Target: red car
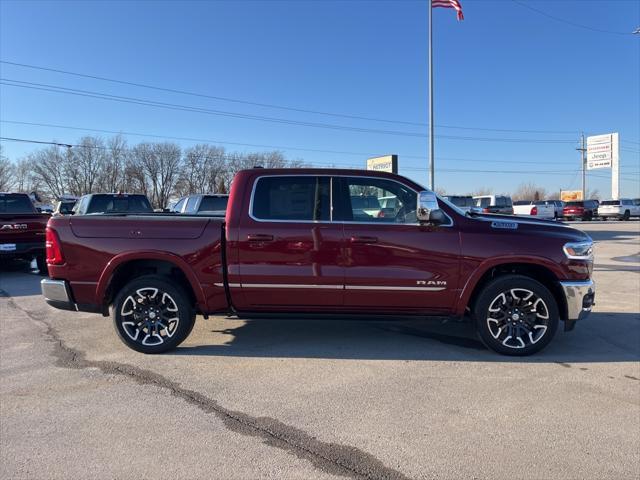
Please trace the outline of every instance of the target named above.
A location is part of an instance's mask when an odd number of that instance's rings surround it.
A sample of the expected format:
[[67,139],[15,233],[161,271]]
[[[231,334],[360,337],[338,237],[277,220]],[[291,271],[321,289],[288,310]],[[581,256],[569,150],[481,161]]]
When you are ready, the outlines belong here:
[[[58,308],[112,314],[117,332],[126,345],[144,353],[158,353],[174,348],[188,336],[197,314],[232,314],[253,318],[261,316],[343,318],[347,316],[369,319],[436,316],[471,319],[482,341],[496,352],[512,355],[530,355],[549,343],[562,319],[568,331],[591,310],[594,299],[592,241],[585,233],[555,222],[498,215],[468,215],[409,179],[383,172],[321,169],[253,169],[239,172],[233,182],[225,219],[184,215],[116,215],[53,217],[47,227],[49,278],[42,281],[42,292],[48,303]],[[394,214],[381,216],[354,205],[353,198],[365,195],[396,199]]]
[[598,203],[594,200],[589,200],[585,201],[571,201],[566,203],[563,209],[563,218],[568,220],[581,219],[585,221],[593,220],[597,215]]
[[35,208],[28,194],[22,193],[0,193],[0,262],[16,258],[31,260],[35,258],[40,272],[44,274],[47,270],[45,259],[45,228],[50,215],[39,213]]

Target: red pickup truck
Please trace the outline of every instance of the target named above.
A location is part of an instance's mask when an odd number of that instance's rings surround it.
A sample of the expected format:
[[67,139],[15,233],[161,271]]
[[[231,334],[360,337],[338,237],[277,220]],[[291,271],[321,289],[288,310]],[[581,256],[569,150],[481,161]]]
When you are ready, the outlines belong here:
[[[230,313],[251,318],[266,316],[369,318],[444,316],[472,320],[481,340],[494,351],[511,355],[528,355],[541,349],[550,341],[562,319],[567,331],[590,312],[594,299],[592,240],[583,232],[555,222],[498,215],[466,214],[407,178],[382,172],[320,169],[255,169],[238,172],[233,182],[225,219],[179,215],[117,215],[53,217],[47,227],[47,259],[50,278],[42,281],[42,292],[48,303],[56,308],[112,314],[117,333],[127,346],[149,354],[173,349],[190,334],[196,314]],[[395,197],[394,209],[381,216],[358,207],[357,197],[372,196],[383,198]]]
[[45,260],[45,230],[49,215],[40,213],[36,210],[28,194],[22,193],[6,193],[0,192],[0,262],[16,258],[26,259],[30,261],[35,258],[39,269],[42,274],[47,273],[47,266]]

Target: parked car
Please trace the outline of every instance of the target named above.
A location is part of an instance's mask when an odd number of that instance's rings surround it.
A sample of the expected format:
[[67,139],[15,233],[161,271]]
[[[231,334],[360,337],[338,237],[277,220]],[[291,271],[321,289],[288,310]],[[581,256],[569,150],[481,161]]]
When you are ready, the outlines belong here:
[[59,196],[55,209],[53,213],[55,215],[69,215],[74,214],[73,210],[79,197],[71,196]]
[[640,217],[640,202],[636,203],[631,199],[620,199],[618,200],[606,200],[601,202],[598,208],[598,214],[602,219],[613,218],[617,218],[621,220],[628,220],[632,217]]
[[550,199],[548,200],[544,200],[543,202],[548,205],[552,205],[554,208],[554,218],[558,219],[563,217],[563,211],[565,204],[563,201],[555,199]]
[[467,213],[481,213],[482,209],[476,206],[476,203],[473,196],[463,196],[454,195],[443,197],[464,212]]
[[517,201],[513,203],[513,210],[515,215],[528,216],[533,216],[546,219],[555,219],[555,208],[554,206],[543,201]]
[[32,261],[35,257],[39,271],[44,274],[47,270],[45,259],[45,230],[49,215],[37,212],[29,195],[24,193],[0,193],[0,261],[5,261],[16,258]]
[[103,194],[88,194],[81,197],[76,203],[73,210],[73,215],[91,215],[109,213],[153,213],[153,209],[147,197],[141,194],[111,193]]
[[566,202],[563,211],[563,218],[568,220],[581,219],[584,221],[592,220],[598,216],[598,205],[596,201],[592,200],[587,200],[585,201],[574,201]]
[[171,212],[185,214],[196,214],[223,217],[225,216],[229,195],[225,194],[195,194],[183,197],[171,208]]
[[[42,281],[42,293],[49,304],[63,310],[112,313],[117,334],[128,347],[144,353],[160,353],[174,348],[185,339],[193,327],[196,314],[230,314],[252,318],[271,315],[334,318],[346,313],[371,318],[442,316],[470,320],[484,343],[494,350],[507,355],[527,355],[540,350],[551,341],[561,319],[567,331],[590,312],[594,299],[592,240],[587,234],[566,225],[544,220],[492,215],[469,216],[410,179],[384,172],[323,169],[255,169],[239,171],[233,182],[226,219],[174,215],[109,215],[51,218],[48,227],[50,241],[46,249],[50,278]],[[381,197],[396,196],[399,208],[395,217],[360,217],[352,191],[376,189]]]
[[493,213],[511,215],[514,213],[512,200],[509,196],[495,195],[484,195],[482,196],[473,196],[476,207],[480,208],[483,213]]

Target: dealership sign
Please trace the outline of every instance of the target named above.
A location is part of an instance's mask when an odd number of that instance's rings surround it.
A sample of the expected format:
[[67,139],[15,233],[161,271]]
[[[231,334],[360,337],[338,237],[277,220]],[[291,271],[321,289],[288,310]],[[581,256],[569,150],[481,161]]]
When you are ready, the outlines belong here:
[[398,173],[398,155],[385,155],[387,156],[375,157],[367,159],[367,170],[381,171],[393,173]]
[[583,195],[582,190],[562,190],[560,194],[560,200],[564,202],[577,201],[582,201],[583,199]]
[[619,140],[618,133],[605,134],[587,137],[587,169],[590,170],[604,168],[611,168],[613,164],[617,162],[619,153]]

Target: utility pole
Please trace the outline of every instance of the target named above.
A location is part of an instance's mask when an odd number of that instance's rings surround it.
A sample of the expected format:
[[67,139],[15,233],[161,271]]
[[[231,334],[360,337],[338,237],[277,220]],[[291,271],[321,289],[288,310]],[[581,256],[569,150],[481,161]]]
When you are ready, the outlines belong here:
[[586,200],[586,150],[584,133],[581,134],[581,146],[575,149],[581,153],[581,162],[582,184],[582,196],[583,200]]
[[428,79],[429,87],[429,140],[429,188],[433,191],[435,190],[434,165],[434,127],[433,120],[434,116],[433,99],[433,49],[432,45],[433,37],[433,25],[432,14],[433,8],[431,0],[428,1],[428,18],[429,38],[428,45],[429,81]]

